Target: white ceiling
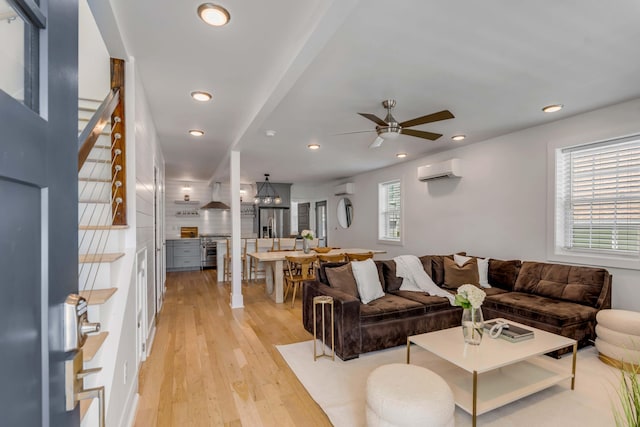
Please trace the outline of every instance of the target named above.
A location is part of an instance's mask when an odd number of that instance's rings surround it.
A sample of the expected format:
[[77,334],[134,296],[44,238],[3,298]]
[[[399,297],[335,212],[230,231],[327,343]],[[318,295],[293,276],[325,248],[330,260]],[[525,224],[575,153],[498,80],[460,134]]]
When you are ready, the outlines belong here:
[[[241,151],[242,182],[261,180],[264,173],[271,173],[273,182],[317,182],[335,179],[401,162],[394,154],[403,151],[409,154],[408,160],[452,147],[451,135],[466,133],[464,145],[640,96],[640,1],[544,0],[534,2],[437,0],[294,0],[246,1],[214,0],[229,10],[232,21],[224,28],[207,27],[195,14],[199,1],[164,1],[161,7],[149,0],[112,0],[130,53],[135,57],[164,153],[167,179],[192,180],[228,180],[228,153],[232,148]],[[457,118],[415,128],[445,134],[436,143],[403,135],[377,149],[368,148],[376,133],[335,135],[344,132],[374,129],[374,124],[355,113],[368,112],[385,118],[380,102],[388,97],[398,100],[394,115],[399,122],[448,108]],[[211,90],[215,100],[205,104],[197,103],[188,96],[192,90]],[[541,106],[562,102],[566,108],[555,114],[541,113]],[[205,136],[197,139],[186,134],[190,128],[204,129]],[[311,141],[321,144],[320,150],[311,151],[306,148]],[[278,131],[274,138],[264,136],[267,128]]]

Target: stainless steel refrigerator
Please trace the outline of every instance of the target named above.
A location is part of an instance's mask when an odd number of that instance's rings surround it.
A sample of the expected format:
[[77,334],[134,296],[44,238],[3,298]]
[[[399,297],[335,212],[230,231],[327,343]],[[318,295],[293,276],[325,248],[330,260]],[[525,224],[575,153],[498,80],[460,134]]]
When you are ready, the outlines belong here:
[[260,207],[259,210],[257,229],[258,237],[265,238],[271,238],[290,237],[290,208],[272,208]]

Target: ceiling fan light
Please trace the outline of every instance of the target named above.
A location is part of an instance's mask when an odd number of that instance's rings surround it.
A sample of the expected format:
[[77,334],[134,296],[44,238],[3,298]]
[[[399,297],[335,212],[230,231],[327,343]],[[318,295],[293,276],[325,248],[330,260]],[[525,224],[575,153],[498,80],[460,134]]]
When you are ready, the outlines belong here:
[[391,140],[395,139],[399,136],[399,132],[393,130],[389,128],[385,129],[381,129],[379,132],[379,136],[386,140]]
[[226,25],[230,19],[230,14],[224,7],[210,3],[203,3],[198,8],[198,14],[201,19],[206,23],[212,26],[217,26],[217,27]]

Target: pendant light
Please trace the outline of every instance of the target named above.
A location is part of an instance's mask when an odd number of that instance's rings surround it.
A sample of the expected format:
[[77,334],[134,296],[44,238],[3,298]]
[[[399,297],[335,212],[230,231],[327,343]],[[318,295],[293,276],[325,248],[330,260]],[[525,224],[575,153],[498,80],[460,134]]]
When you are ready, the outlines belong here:
[[261,183],[255,196],[254,197],[254,204],[262,204],[269,205],[273,203],[277,205],[281,204],[282,200],[273,187],[269,181],[270,174],[264,174],[265,178],[265,182]]

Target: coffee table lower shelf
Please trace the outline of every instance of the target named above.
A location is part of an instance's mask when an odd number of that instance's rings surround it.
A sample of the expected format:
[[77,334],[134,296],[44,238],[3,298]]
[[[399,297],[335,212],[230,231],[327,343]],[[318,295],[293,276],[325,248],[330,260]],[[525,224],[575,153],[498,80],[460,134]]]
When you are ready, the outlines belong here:
[[[562,372],[560,368],[546,360],[546,356],[540,356],[485,372],[477,374],[477,400],[476,415],[480,415],[574,377],[571,372]],[[434,368],[428,367],[444,378],[452,389],[457,406],[473,416],[473,374],[448,362]]]

